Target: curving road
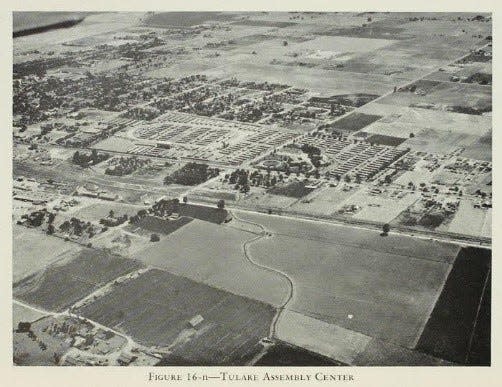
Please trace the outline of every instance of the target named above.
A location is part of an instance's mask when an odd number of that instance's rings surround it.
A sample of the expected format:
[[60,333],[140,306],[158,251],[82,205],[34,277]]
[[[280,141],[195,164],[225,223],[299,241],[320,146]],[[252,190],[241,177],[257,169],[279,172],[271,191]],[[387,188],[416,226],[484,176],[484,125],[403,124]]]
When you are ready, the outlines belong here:
[[268,235],[273,235],[263,225],[240,218],[232,212],[228,210],[232,217],[240,222],[249,224],[259,228],[261,231],[260,235],[245,242],[242,245],[245,258],[253,265],[261,269],[277,274],[282,277],[287,281],[289,289],[286,297],[282,304],[277,308],[277,312],[272,321],[269,334],[269,338],[274,338],[276,334],[276,326],[282,312],[293,298],[294,294],[294,285],[290,276],[281,270],[264,265],[257,262],[253,259],[248,249],[250,244],[254,243]]

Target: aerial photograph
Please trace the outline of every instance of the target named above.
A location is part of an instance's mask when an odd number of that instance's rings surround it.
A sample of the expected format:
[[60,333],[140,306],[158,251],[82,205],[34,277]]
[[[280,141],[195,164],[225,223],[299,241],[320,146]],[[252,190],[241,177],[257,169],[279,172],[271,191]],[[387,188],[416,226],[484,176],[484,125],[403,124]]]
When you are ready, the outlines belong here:
[[64,12],[12,12],[12,208],[12,364],[16,366],[357,366],[491,366],[492,186],[492,13],[445,12]]

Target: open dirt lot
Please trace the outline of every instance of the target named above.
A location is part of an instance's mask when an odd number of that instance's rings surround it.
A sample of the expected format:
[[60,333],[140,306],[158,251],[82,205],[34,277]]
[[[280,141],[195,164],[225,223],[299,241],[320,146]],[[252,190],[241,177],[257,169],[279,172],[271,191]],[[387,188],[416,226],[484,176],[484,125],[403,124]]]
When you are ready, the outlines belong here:
[[17,225],[13,225],[13,281],[14,283],[25,277],[34,273],[46,267],[67,255],[80,249],[78,245],[65,241],[59,238],[48,236],[39,230],[32,229]]
[[[462,200],[460,203],[459,208],[448,228],[448,232],[453,232],[476,236],[491,237],[491,210],[487,209],[473,207],[473,203],[469,200]],[[488,221],[489,223],[489,227],[485,226]]]
[[415,202],[419,197],[419,195],[415,193],[407,193],[401,198],[395,197],[385,197],[373,195],[361,190],[338,205],[337,208],[341,208],[345,205],[357,205],[361,207],[361,210],[354,214],[352,218],[371,221],[377,220],[381,222],[390,222]]

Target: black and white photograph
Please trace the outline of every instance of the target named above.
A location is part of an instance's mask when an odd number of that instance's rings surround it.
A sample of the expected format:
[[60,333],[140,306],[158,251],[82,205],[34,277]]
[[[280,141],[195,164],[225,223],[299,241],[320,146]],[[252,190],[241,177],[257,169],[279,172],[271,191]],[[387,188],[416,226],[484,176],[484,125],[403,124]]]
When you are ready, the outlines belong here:
[[[492,366],[492,12],[296,11],[150,11],[143,11],[12,11],[12,84],[12,146],[11,207],[12,251],[12,309],[12,366],[83,367],[106,366],[149,367],[144,380],[167,377],[161,367],[230,367],[201,376],[217,382],[247,381],[254,375],[230,371],[237,366],[266,371],[267,381],[350,381],[350,367],[460,367]],[[277,367],[323,367],[323,372],[310,375],[278,374]]]

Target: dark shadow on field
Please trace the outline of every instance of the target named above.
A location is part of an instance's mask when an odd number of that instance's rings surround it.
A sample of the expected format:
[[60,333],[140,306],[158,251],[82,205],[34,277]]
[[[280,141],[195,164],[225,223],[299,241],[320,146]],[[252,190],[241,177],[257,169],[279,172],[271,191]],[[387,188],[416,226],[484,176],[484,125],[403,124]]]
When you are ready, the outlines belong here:
[[490,350],[491,282],[491,250],[471,247],[467,247],[460,250],[440,296],[420,338],[416,349],[436,357],[461,364],[490,366]]

